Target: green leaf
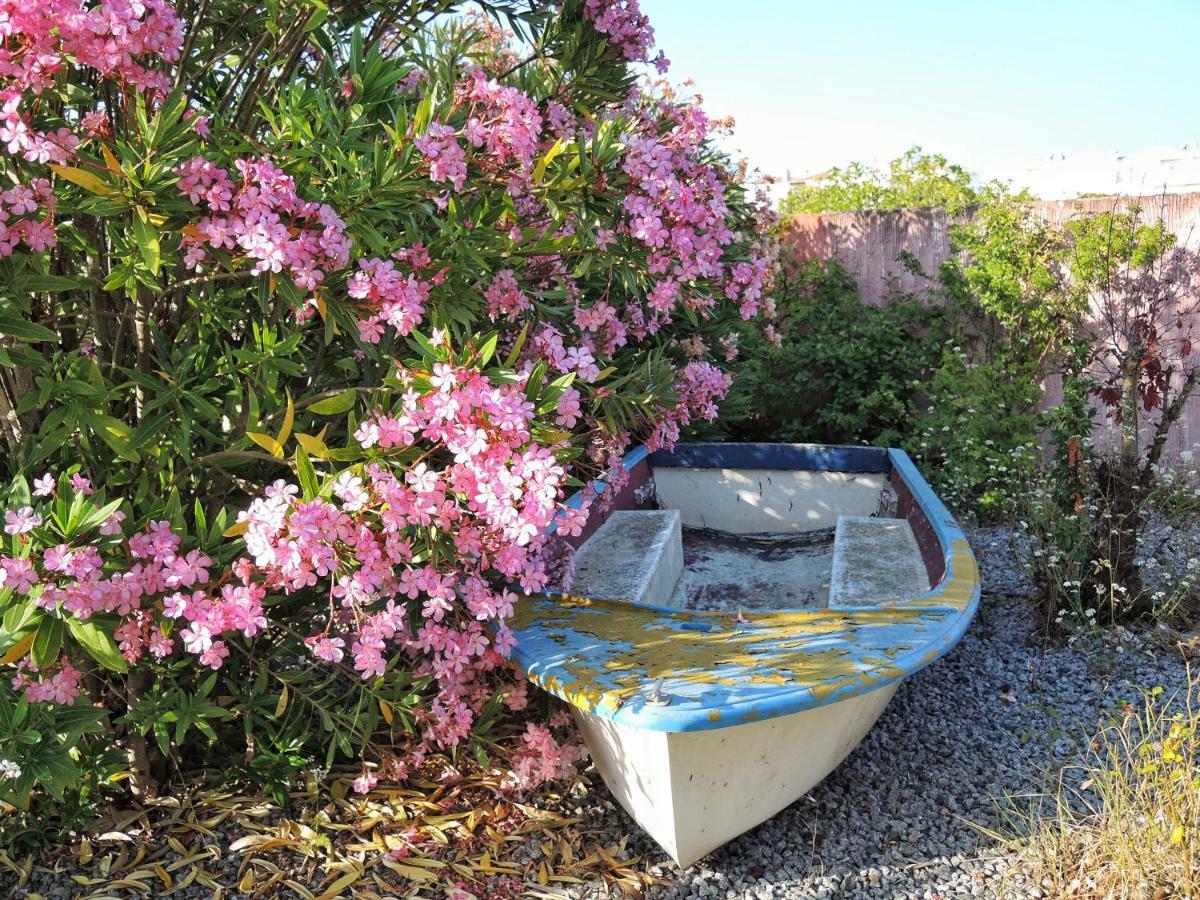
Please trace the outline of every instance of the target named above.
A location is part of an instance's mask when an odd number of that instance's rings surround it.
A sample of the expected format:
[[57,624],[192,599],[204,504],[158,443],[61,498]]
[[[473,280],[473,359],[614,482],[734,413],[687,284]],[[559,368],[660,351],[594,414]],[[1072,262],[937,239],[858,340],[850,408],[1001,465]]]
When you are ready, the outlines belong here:
[[529,324],[527,321],[523,326],[508,356],[504,361],[503,368],[508,369],[512,369],[520,355],[528,334]]
[[55,333],[46,327],[29,322],[17,316],[7,312],[0,312],[0,333],[27,343],[57,341],[58,337]]
[[424,335],[418,331],[412,331],[409,336],[409,340],[410,344],[415,344],[415,349],[427,359],[434,361],[442,359],[443,355],[438,349],[434,347]]
[[302,448],[298,447],[295,452],[294,456],[297,467],[297,472],[303,494],[306,501],[311,500],[320,493],[320,482],[306,452]]
[[[32,597],[19,597],[5,610],[3,615],[0,619],[0,652],[7,652],[10,648],[34,622],[38,610]],[[0,596],[7,594],[11,597],[11,589],[6,589]]]
[[8,494],[8,498],[11,505],[18,507],[32,505],[32,496],[28,481],[23,475],[18,475],[11,483]]
[[57,661],[63,638],[63,620],[52,616],[44,618],[35,634],[31,650],[31,654],[33,665],[40,669]]
[[543,380],[547,371],[547,365],[545,360],[539,360],[535,365],[528,378],[525,391],[526,398],[532,400],[537,396],[541,388]]
[[140,459],[138,454],[130,450],[130,443],[133,435],[133,431],[128,424],[112,416],[95,414],[87,414],[85,417],[93,432],[105,442],[114,452],[119,457],[130,462],[136,462]]
[[306,407],[309,411],[321,415],[334,415],[344,413],[353,408],[358,393],[353,389],[349,389],[334,396],[323,399]]
[[498,339],[498,333],[494,332],[486,338],[478,351],[478,364],[481,368],[486,366],[493,356],[497,347]]
[[112,514],[118,510],[124,501],[120,497],[119,499],[110,502],[103,507],[94,509],[86,514],[80,521],[77,527],[79,532],[84,532],[105,522]]
[[72,636],[96,662],[105,668],[118,673],[128,672],[128,663],[121,654],[113,638],[99,625],[92,620],[82,621],[72,618],[67,620],[68,628]]
[[143,260],[154,275],[158,275],[161,264],[161,249],[156,227],[149,220],[146,210],[139,204],[132,222],[132,233],[141,253]]
[[86,279],[57,275],[33,273],[26,276],[23,281],[24,290],[31,293],[51,293],[79,289],[88,283]]

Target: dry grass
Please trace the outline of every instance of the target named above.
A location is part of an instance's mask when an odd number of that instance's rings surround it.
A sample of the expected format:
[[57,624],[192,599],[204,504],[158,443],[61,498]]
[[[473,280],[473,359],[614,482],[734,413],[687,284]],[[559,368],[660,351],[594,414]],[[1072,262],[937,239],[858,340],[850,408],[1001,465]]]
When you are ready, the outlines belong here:
[[1189,674],[1187,696],[1165,697],[1160,688],[1148,694],[1140,711],[1131,705],[1097,733],[1082,763],[1062,770],[1054,792],[1005,805],[1007,841],[1024,856],[1035,877],[1052,896],[1095,898],[1200,898],[1200,710],[1197,703],[1200,681]]

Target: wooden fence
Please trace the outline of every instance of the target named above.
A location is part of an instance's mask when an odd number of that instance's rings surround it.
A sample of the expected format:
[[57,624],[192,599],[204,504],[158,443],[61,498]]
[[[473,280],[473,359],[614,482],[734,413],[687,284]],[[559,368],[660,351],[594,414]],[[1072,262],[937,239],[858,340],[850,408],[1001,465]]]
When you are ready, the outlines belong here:
[[[903,253],[911,254],[925,274],[935,277],[940,265],[951,256],[950,233],[953,224],[969,220],[971,210],[952,216],[936,208],[800,215],[791,220],[781,238],[783,265],[787,269],[810,259],[837,260],[855,280],[862,302],[878,306],[887,295],[899,292],[923,292],[930,287],[928,278],[907,268],[902,261]],[[1200,252],[1200,192],[1132,198],[1108,197],[1058,201],[1038,201],[1030,205],[1033,215],[1051,224],[1061,225],[1075,215],[1125,210],[1136,203],[1148,222],[1161,220],[1177,236],[1180,245]],[[1193,451],[1200,442],[1200,395],[1194,395],[1173,433],[1164,457],[1177,464],[1183,451]],[[1051,407],[1061,399],[1061,387],[1054,378],[1043,384],[1044,404]],[[1103,421],[1097,423],[1097,440],[1109,440],[1109,429]]]

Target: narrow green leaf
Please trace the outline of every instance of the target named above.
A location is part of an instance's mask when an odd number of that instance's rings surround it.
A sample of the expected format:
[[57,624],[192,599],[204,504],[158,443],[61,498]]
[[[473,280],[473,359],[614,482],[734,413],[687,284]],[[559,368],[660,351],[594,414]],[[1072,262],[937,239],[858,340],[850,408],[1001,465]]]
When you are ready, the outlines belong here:
[[63,638],[63,622],[59,618],[48,616],[42,620],[35,634],[31,650],[31,654],[33,665],[40,669],[58,660]]
[[66,621],[71,635],[95,661],[105,668],[118,673],[128,672],[128,664],[111,636],[102,627],[91,620],[80,621],[72,617]]
[[316,497],[320,491],[320,482],[306,452],[301,448],[297,447],[294,456],[297,467],[297,472],[304,498],[307,501]]
[[54,332],[43,326],[29,322],[9,312],[0,312],[0,333],[27,343],[57,341],[58,337]]
[[334,415],[344,413],[351,409],[354,405],[357,393],[354,389],[349,389],[334,396],[323,399],[308,406],[307,410],[320,415]]

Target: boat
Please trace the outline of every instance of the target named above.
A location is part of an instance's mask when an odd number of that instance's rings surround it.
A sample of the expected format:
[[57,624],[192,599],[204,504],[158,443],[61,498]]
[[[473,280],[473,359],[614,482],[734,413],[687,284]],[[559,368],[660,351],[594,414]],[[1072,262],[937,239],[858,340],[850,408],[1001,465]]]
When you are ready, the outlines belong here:
[[578,538],[572,591],[521,597],[511,622],[517,640],[512,657],[532,682],[569,704],[599,772],[622,807],[683,868],[802,798],[858,745],[882,713],[901,681],[944,655],[962,637],[978,606],[980,575],[963,531],[902,450],[871,447],[752,443],[694,443],[649,453],[642,446],[624,457],[627,478],[604,515],[594,515]]

